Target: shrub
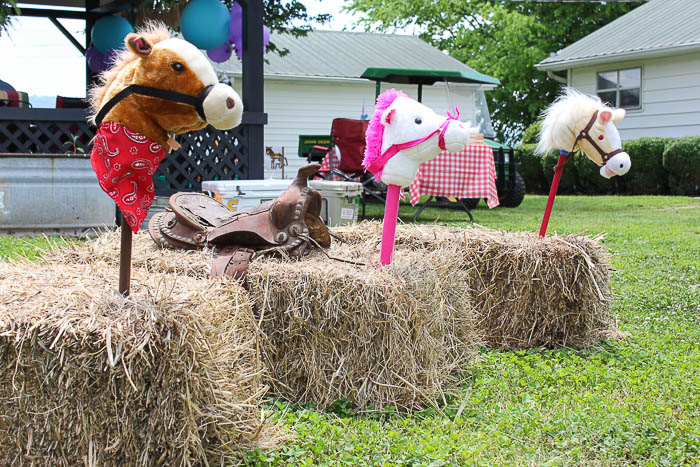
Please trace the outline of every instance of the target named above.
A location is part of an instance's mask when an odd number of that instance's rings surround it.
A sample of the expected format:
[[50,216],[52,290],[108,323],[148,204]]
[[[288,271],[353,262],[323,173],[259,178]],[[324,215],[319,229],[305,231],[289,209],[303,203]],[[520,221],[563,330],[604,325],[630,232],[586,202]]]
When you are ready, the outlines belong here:
[[666,145],[663,155],[663,167],[670,173],[669,180],[669,190],[671,194],[696,195],[700,194],[700,137],[684,137],[673,140]]
[[525,129],[522,135],[522,141],[523,145],[528,144],[537,144],[538,140],[540,128],[540,121],[534,123]]
[[[575,165],[570,159],[569,161],[564,167],[561,177],[558,190],[558,194],[573,193],[577,192],[578,180],[578,176]],[[554,175],[554,171],[553,169],[557,164],[559,156],[559,151],[554,150],[549,152],[541,157],[541,164],[544,178],[548,190],[551,185]]]
[[548,189],[545,178],[543,174],[541,156],[534,154],[536,144],[524,144],[515,148],[517,160],[519,160],[520,164],[517,169],[525,181],[527,193],[537,193],[546,192]]
[[578,187],[581,192],[587,194],[609,194],[616,193],[620,177],[614,177],[607,179],[600,175],[600,167],[589,159],[583,152],[579,151],[574,156],[573,161],[568,162],[575,166],[578,176]]
[[622,177],[626,193],[634,195],[651,194],[668,194],[668,174],[663,165],[664,147],[675,140],[670,138],[648,137],[623,142],[623,148],[630,156],[632,164],[630,171]]

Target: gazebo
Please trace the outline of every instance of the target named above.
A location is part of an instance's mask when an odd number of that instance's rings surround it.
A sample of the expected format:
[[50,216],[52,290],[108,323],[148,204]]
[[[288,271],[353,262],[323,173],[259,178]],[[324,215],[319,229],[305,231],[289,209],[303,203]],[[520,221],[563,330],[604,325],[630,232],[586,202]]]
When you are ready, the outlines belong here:
[[[217,130],[210,126],[200,131],[185,134],[178,137],[182,147],[169,155],[154,174],[156,195],[167,196],[178,191],[200,190],[202,180],[248,179],[263,178],[264,150],[264,126],[267,122],[267,116],[264,112],[263,87],[263,0],[238,0],[243,9],[242,96],[245,108],[242,125],[229,131]],[[64,156],[67,140],[88,154],[95,129],[86,121],[86,108],[72,108],[41,109],[28,107],[0,107],[0,157],[41,157]],[[133,20],[141,0],[30,0],[23,3],[43,8],[21,7],[21,16],[47,17],[84,55],[86,49],[58,22],[59,18],[85,19],[86,23],[86,35],[88,41],[93,24],[102,16],[120,13]],[[87,83],[93,82],[95,78],[86,65]]]

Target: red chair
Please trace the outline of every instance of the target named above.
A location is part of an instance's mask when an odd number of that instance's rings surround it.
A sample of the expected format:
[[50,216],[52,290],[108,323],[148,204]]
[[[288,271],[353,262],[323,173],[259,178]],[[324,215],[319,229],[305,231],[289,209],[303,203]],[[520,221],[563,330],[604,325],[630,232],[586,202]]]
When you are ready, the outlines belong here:
[[[321,172],[324,178],[329,180],[338,179],[362,183],[364,194],[373,197],[383,202],[385,201],[383,194],[386,188],[383,184],[375,182],[373,175],[365,170],[362,164],[366,147],[365,134],[369,125],[369,120],[358,120],[343,118],[337,118],[332,121],[329,147],[325,148],[325,156],[328,161],[328,169]],[[364,218],[365,206],[364,196],[362,203],[363,210],[362,215]],[[335,167],[334,159],[339,159],[339,166]],[[337,157],[331,157],[334,153]]]

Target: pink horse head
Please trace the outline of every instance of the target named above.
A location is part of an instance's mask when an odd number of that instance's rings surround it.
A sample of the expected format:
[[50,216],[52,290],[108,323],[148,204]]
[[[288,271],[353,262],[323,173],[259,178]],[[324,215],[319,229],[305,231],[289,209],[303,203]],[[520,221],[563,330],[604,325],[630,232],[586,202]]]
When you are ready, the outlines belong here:
[[408,97],[405,93],[390,88],[379,96],[366,135],[367,145],[363,164],[366,169],[375,174],[377,178],[388,185],[407,186],[413,182],[420,164],[434,158],[443,150],[454,152],[461,150],[467,143],[473,129],[457,120],[459,111],[456,116],[449,113],[447,118],[440,117],[429,108]]

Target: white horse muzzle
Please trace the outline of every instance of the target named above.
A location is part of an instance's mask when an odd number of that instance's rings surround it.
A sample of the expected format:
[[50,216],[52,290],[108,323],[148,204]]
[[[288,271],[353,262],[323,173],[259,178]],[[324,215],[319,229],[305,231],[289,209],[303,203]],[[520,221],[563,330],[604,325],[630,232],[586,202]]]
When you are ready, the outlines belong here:
[[241,99],[234,89],[227,85],[222,83],[216,83],[208,93],[203,101],[202,105],[205,121],[217,129],[224,130],[230,129],[237,126],[241,123],[243,111],[243,104]]
[[629,155],[624,152],[620,152],[608,160],[607,163],[600,168],[600,175],[608,179],[616,175],[621,176],[627,173],[631,167],[631,161]]

